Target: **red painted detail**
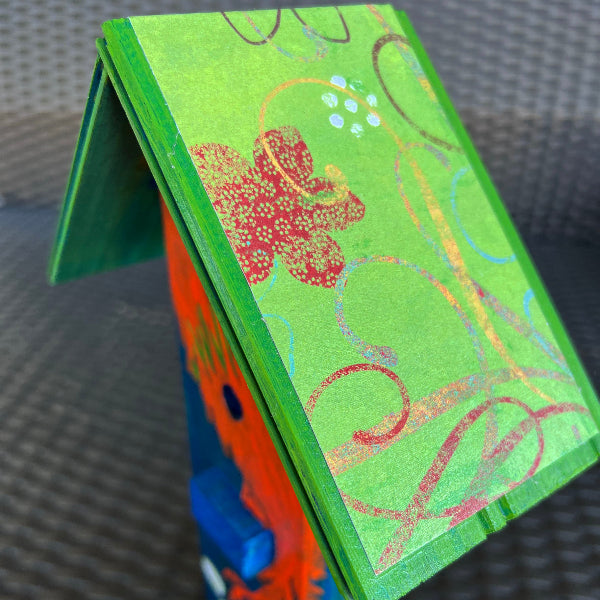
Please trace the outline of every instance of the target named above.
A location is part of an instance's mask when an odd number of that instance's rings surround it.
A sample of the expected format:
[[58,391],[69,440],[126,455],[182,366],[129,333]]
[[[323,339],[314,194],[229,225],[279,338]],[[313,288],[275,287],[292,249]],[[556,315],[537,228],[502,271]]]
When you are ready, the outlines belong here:
[[254,149],[254,166],[233,148],[215,143],[196,145],[189,149],[204,186],[219,217],[229,241],[249,283],[254,284],[266,280],[273,267],[275,255],[279,256],[290,274],[302,282],[317,286],[334,287],[345,262],[341,248],[328,234],[333,231],[345,229],[364,217],[365,207],[343,182],[313,176],[313,159],[300,133],[293,127],[288,126],[266,132],[263,139],[256,139]]
[[[197,377],[204,401],[207,417],[215,426],[224,451],[235,463],[243,478],[241,500],[263,526],[273,532],[275,540],[275,557],[273,563],[258,576],[263,586],[251,592],[236,573],[227,569],[222,573],[231,585],[228,594],[229,600],[315,600],[321,596],[321,588],[312,582],[325,578],[325,564],[319,548],[238,365],[234,357],[175,225],[163,204],[164,235],[172,297],[179,324],[182,340],[188,359],[188,370]],[[232,417],[223,398],[222,390],[225,383],[232,387],[242,406],[243,418],[237,420]]]

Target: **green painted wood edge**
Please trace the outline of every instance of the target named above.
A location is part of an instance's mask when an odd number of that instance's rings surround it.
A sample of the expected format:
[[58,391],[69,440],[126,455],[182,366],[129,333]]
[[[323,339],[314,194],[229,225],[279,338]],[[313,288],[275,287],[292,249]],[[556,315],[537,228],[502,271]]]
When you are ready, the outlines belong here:
[[68,178],[68,182],[60,213],[48,268],[47,276],[50,283],[56,283],[60,280],[58,274],[61,256],[65,245],[69,222],[73,207],[73,200],[78,181],[80,179],[83,167],[83,157],[91,131],[91,126],[99,109],[97,98],[100,93],[106,78],[101,62],[97,59],[95,64],[85,109]]
[[599,429],[600,429],[600,406],[597,396],[553,303],[534,265],[533,261],[501,199],[471,140],[422,45],[419,40],[414,29],[405,13],[397,11],[399,21],[451,125],[480,184],[488,197],[493,210],[533,292],[543,314],[551,329],[572,373],[584,399],[590,410]]
[[64,200],[58,224],[54,247],[51,256],[48,276],[52,284],[154,258],[163,254],[162,230],[159,205],[154,184],[139,147],[101,61],[97,61]]
[[[350,599],[351,596],[328,541],[324,536],[320,523],[287,450],[286,446],[262,396],[262,393],[250,368],[215,288],[209,276],[185,221],[144,128],[140,121],[121,79],[120,72],[113,60],[113,55],[119,56],[120,45],[110,53],[105,40],[101,39],[97,41],[98,51],[110,75],[111,79],[161,192],[207,294],[218,317],[224,332],[260,411],[268,431],[286,470],[332,574],[341,593]],[[137,54],[138,63],[130,62],[131,70],[129,75],[134,77],[134,87],[138,80],[135,74],[144,73],[147,77],[146,82],[156,85],[142,51],[135,38],[136,50],[142,54]],[[126,36],[134,34],[128,20],[105,23],[105,33],[109,39],[111,28],[117,29],[117,41],[120,28],[124,27]],[[167,107],[160,91],[157,87],[152,93],[157,95],[162,107]],[[193,179],[198,179],[195,169],[193,167]],[[167,169],[168,175],[173,175],[172,169]],[[177,127],[173,121],[170,127]]]
[[[505,496],[434,539],[400,563],[404,571],[402,586],[394,588],[394,592],[400,597],[443,569],[485,540],[488,535],[501,529],[508,521],[521,515],[596,462],[600,440],[600,435],[583,444],[551,465]],[[387,570],[380,577],[382,581],[389,575]]]

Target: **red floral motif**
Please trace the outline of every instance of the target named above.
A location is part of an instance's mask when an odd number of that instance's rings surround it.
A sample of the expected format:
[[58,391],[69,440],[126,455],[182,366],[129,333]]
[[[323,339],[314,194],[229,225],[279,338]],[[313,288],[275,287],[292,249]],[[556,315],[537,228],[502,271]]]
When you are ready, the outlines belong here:
[[213,143],[193,146],[190,151],[202,181],[215,209],[220,216],[225,232],[249,283],[255,284],[265,280],[272,269],[275,255],[279,256],[290,273],[298,280],[316,286],[333,287],[345,263],[343,254],[338,244],[327,233],[345,229],[364,217],[365,206],[344,184],[320,177],[313,177],[313,159],[298,130],[290,126],[265,132],[263,141],[259,138],[255,141],[253,166],[235,150],[227,146]]

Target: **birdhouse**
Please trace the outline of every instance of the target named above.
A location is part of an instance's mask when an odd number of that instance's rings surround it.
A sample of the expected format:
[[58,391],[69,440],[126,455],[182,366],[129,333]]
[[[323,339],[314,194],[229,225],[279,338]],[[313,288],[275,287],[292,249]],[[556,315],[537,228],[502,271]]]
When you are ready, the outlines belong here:
[[178,321],[193,471],[190,483],[191,506],[201,535],[201,566],[211,598],[285,600],[325,599],[396,600],[570,480],[597,459],[600,411],[594,392],[527,253],[407,17],[388,6],[370,6],[136,17],[105,23],[51,262],[50,280],[59,282],[166,254],[173,302]]

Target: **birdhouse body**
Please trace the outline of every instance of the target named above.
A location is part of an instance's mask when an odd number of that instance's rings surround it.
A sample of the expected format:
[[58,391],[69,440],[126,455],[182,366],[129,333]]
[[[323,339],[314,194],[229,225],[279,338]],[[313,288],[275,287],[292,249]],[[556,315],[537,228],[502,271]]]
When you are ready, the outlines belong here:
[[51,265],[51,280],[60,281],[166,254],[173,301],[178,320],[193,469],[190,490],[192,509],[202,535],[202,570],[214,598],[396,600],[575,476],[597,459],[600,415],[597,399],[534,268],[490,180],[406,17],[389,6],[367,6],[130,18],[106,23],[61,219]]
[[[191,485],[193,510],[199,524],[203,551],[201,562],[219,565],[219,583],[215,586],[204,568],[207,585],[211,592],[227,589],[231,598],[298,598],[332,600],[341,598],[330,576],[314,536],[248,387],[172,219],[164,207],[164,237],[172,298],[180,329],[187,410],[190,423],[190,445],[193,470]],[[244,549],[241,561],[231,561],[227,554],[229,529],[237,529],[250,515],[258,526],[236,539],[238,552],[245,542],[257,541],[253,549]],[[227,500],[222,507],[223,497],[212,496],[215,487],[226,490]],[[252,562],[243,574],[239,566],[244,560]]]

